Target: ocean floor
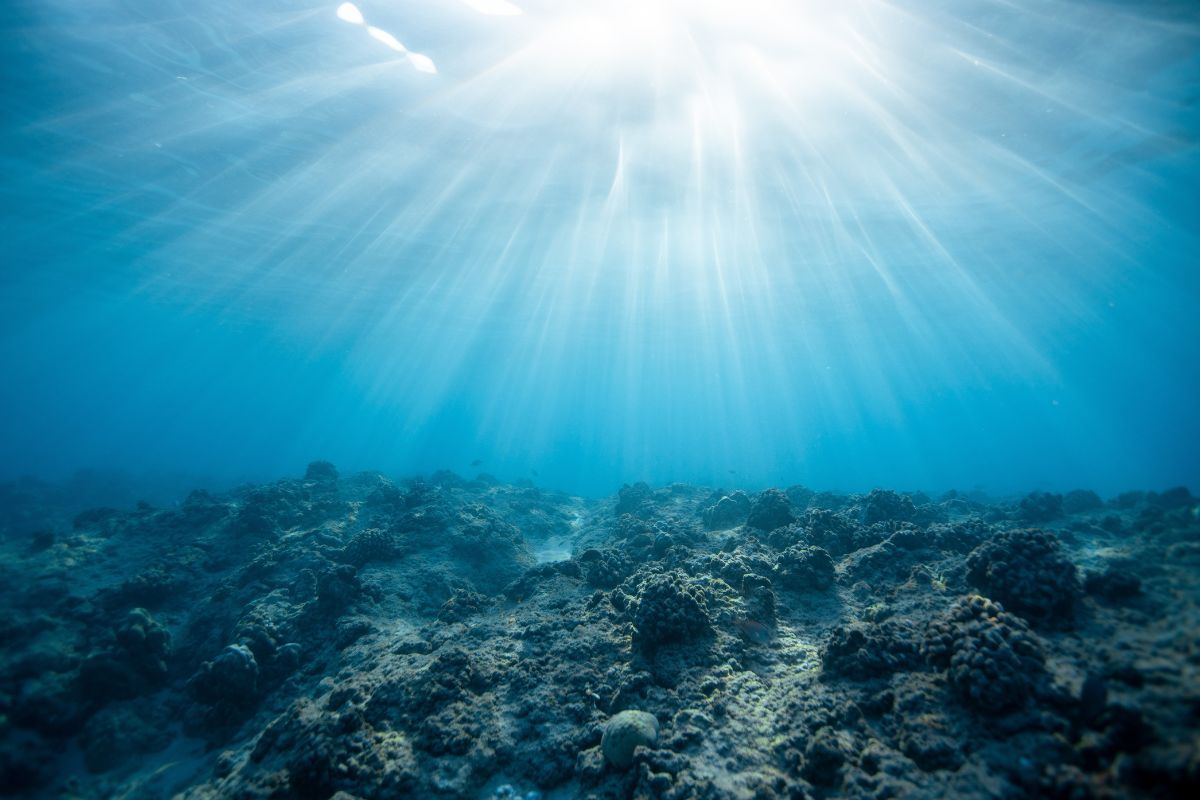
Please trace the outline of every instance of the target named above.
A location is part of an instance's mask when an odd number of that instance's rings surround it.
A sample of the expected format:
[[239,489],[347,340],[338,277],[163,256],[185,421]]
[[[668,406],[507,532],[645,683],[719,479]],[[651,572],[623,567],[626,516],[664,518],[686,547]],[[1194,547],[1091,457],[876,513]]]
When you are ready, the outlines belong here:
[[1197,501],[1186,489],[1127,493],[1106,501],[1087,491],[998,500],[971,493],[817,493],[800,486],[760,491],[635,484],[601,501],[447,472],[396,482],[376,473],[343,474],[319,461],[303,477],[218,494],[196,491],[175,507],[71,509],[69,493],[31,482],[0,486],[0,605],[0,790],[16,796],[91,798],[474,798],[1169,797],[1200,796],[1200,530]]

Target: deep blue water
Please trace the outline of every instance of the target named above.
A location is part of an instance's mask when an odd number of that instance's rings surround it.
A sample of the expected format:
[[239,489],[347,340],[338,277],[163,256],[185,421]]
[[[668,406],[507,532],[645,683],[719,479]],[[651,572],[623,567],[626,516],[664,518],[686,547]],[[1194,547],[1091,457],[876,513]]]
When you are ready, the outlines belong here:
[[201,0],[8,0],[0,10],[2,263],[0,274],[0,476],[61,476],[83,466],[229,480],[299,473],[311,458],[402,473],[446,467],[601,494],[631,480],[844,488],[1126,489],[1200,483],[1200,147],[1200,6],[1192,2],[740,2],[515,0],[523,15],[494,15],[495,1],[360,2],[364,25],[337,17],[338,3]]

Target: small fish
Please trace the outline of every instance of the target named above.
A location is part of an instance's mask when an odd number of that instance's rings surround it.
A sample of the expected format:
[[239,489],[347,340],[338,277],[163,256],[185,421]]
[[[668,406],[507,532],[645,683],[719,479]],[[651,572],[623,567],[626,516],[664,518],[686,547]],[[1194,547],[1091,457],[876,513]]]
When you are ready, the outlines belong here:
[[735,621],[734,624],[738,629],[743,638],[747,641],[756,644],[765,644],[769,642],[771,638],[771,633],[769,628],[764,624],[748,618],[742,618]]
[[737,473],[737,471],[733,469],[729,469],[728,472],[731,475],[736,475]]
[[539,473],[536,469],[531,469],[530,471],[531,475],[535,477],[539,477]]
[[470,463],[469,467],[477,467],[481,466],[484,462],[480,459],[475,459]]

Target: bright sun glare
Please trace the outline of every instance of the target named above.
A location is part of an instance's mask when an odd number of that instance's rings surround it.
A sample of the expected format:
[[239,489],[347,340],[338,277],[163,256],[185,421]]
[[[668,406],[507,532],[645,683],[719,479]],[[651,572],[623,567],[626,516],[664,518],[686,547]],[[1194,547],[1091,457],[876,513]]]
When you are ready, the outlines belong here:
[[[946,386],[975,370],[979,352],[1016,380],[1053,382],[1052,364],[1003,298],[1029,298],[1029,284],[1045,281],[1046,320],[1071,314],[1052,305],[1058,273],[1159,223],[1123,185],[1136,172],[1123,164],[1180,149],[1168,112],[1178,92],[1152,94],[1126,73],[1149,62],[1164,23],[1111,4],[1065,0],[904,3],[882,0],[364,0],[295,11],[290,19],[262,10],[232,20],[231,48],[193,42],[168,61],[160,49],[176,34],[169,16],[128,33],[74,26],[100,53],[120,42],[137,42],[139,62],[162,65],[163,82],[137,94],[145,115],[109,144],[112,174],[123,174],[140,146],[174,156],[148,184],[183,185],[189,155],[226,145],[231,156],[217,175],[196,155],[196,183],[150,222],[163,225],[161,263],[198,265],[222,306],[273,309],[293,286],[327,285],[341,294],[288,315],[354,331],[352,362],[382,407],[401,396],[416,425],[447,403],[454,373],[486,366],[503,372],[484,409],[503,440],[541,404],[585,405],[591,398],[541,394],[538,380],[579,370],[604,384],[636,387],[613,402],[641,410],[670,402],[654,388],[669,385],[712,410],[746,408],[744,385],[773,396],[780,408],[805,408],[804,421],[854,428],[867,395],[875,414],[898,417],[919,391],[905,365],[944,369]],[[76,142],[84,130],[108,130],[110,108],[61,121]],[[771,439],[788,418],[764,433],[748,420],[743,439]],[[496,330],[520,358],[495,360]],[[243,259],[230,260],[222,247],[248,242]],[[1031,252],[1053,266],[1033,276]]]
[[541,67],[592,72],[592,77],[614,76],[651,82],[679,79],[681,75],[710,80],[731,66],[767,70],[780,80],[788,79],[790,70],[803,66],[808,72],[805,82],[810,84],[832,62],[844,59],[847,45],[836,28],[836,5],[815,1],[783,2],[776,0],[614,0],[610,2],[569,4],[547,18],[534,51],[542,60]]

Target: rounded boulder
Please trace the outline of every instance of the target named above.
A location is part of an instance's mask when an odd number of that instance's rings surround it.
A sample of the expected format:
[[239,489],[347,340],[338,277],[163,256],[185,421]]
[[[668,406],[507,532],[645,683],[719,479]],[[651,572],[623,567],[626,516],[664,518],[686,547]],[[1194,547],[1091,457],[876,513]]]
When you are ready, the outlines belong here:
[[619,769],[627,769],[632,765],[634,753],[637,746],[642,745],[652,747],[657,743],[659,728],[657,719],[650,713],[633,710],[624,710],[612,716],[605,725],[601,742],[601,749],[607,761],[613,766]]

